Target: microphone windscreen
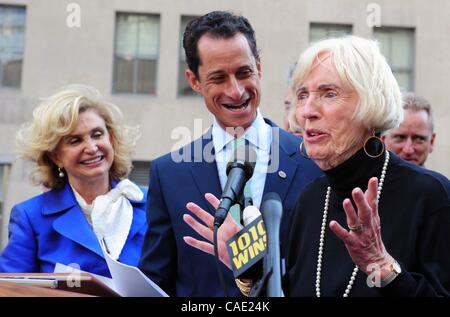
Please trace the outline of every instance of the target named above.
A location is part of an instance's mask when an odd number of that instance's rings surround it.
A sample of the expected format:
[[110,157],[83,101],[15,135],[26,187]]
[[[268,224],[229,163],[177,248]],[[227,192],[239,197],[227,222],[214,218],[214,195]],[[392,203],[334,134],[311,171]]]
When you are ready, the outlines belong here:
[[281,220],[283,208],[280,196],[274,192],[270,192],[265,194],[262,200],[261,207],[261,212],[266,226],[272,223],[278,227]]
[[257,158],[257,154],[255,150],[252,146],[247,144],[243,145],[237,146],[230,158],[230,159],[227,165],[227,175],[230,167],[237,163],[243,165],[246,173],[247,179],[251,178],[256,164]]
[[243,212],[243,222],[244,226],[246,226],[250,224],[253,221],[260,216],[261,216],[261,213],[258,208],[252,205],[250,205],[245,208]]

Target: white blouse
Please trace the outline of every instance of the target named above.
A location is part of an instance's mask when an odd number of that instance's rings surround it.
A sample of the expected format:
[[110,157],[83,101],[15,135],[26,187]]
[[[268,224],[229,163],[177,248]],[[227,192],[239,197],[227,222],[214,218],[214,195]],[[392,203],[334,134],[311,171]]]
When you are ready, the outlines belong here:
[[129,200],[142,200],[143,194],[139,187],[128,179],[119,182],[116,187],[112,189],[106,194],[97,196],[91,204],[87,204],[81,195],[71,186],[77,201],[91,227],[99,240],[105,243],[106,250],[114,259],[118,259],[127,239],[131,227],[133,216],[133,208]]

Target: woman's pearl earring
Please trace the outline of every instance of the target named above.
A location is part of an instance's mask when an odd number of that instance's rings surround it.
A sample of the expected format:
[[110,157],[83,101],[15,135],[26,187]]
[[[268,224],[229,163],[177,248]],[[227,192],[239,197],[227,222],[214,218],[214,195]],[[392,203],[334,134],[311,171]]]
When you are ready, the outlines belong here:
[[63,178],[65,175],[61,169],[62,168],[58,167],[59,174],[57,175],[61,178]]

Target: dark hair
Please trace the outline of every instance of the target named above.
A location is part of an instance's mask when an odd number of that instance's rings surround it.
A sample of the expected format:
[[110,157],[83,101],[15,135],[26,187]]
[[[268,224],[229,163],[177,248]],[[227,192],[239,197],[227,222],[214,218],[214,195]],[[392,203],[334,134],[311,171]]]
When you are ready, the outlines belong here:
[[183,37],[183,45],[186,56],[186,61],[190,70],[199,78],[198,73],[198,68],[200,64],[200,60],[197,48],[197,44],[200,38],[206,33],[215,38],[224,38],[226,39],[234,37],[238,33],[242,33],[246,38],[255,59],[259,57],[254,31],[248,20],[244,17],[235,15],[233,13],[224,11],[214,11],[190,21],[187,25]]

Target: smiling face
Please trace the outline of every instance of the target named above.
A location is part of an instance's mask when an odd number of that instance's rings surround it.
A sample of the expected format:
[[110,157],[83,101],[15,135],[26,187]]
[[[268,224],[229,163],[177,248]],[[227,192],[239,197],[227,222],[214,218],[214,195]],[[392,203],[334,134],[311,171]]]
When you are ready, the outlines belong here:
[[296,117],[301,127],[308,156],[314,160],[322,170],[327,170],[336,166],[348,159],[362,147],[366,138],[370,135],[370,131],[360,122],[353,118],[359,101],[357,93],[350,87],[342,82],[331,59],[329,54],[320,54],[312,65],[311,72],[306,76],[305,80],[296,87],[297,102],[296,107]]
[[256,111],[260,101],[260,84],[261,70],[260,61],[255,58],[244,35],[238,34],[230,38],[214,38],[205,33],[199,40],[197,46],[200,62],[198,70],[199,78],[190,70],[186,70],[186,76],[192,88],[203,96],[207,108],[215,117],[220,126],[224,129],[228,127],[241,127],[246,128],[250,126],[256,117]]
[[79,191],[79,188],[83,188],[83,184],[97,184],[103,187],[109,185],[109,171],[112,165],[114,158],[114,151],[111,141],[111,137],[106,127],[105,122],[101,116],[93,109],[87,109],[79,114],[76,127],[69,135],[63,136],[57,147],[49,156],[57,166],[64,169],[67,174],[69,182]]

